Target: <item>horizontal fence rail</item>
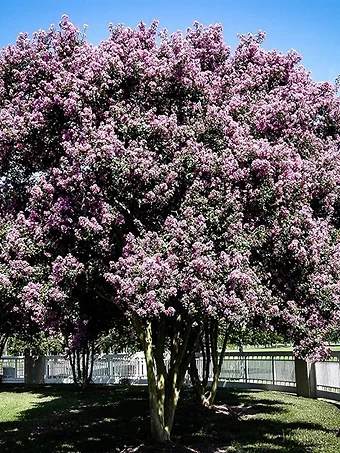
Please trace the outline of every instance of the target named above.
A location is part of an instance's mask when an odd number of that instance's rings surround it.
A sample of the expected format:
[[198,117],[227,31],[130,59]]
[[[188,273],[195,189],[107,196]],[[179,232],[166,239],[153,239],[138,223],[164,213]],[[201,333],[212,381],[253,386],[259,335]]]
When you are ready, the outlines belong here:
[[[296,392],[297,380],[295,359],[291,352],[283,352],[279,351],[269,352],[226,352],[223,362],[218,386],[226,387],[270,389],[281,391]],[[123,353],[99,355],[95,357],[92,381],[98,384],[147,384],[147,377],[146,365],[143,353],[137,353],[133,355]],[[326,398],[340,400],[340,352],[334,352],[329,360],[316,363],[314,368],[316,385],[316,396]],[[43,373],[42,382],[50,384],[55,383],[73,383],[72,370],[69,360],[62,356],[44,356],[43,361]],[[0,376],[3,383],[25,383],[25,358],[21,356],[2,356],[0,360]],[[196,364],[200,377],[203,372],[203,359],[200,354],[196,354]],[[187,373],[185,382],[190,385],[190,380]],[[213,379],[212,366],[209,378]]]

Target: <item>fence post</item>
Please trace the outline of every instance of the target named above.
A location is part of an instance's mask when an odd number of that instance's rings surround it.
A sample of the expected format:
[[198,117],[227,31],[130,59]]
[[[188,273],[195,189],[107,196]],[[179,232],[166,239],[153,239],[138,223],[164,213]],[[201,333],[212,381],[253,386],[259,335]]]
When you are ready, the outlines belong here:
[[46,376],[47,380],[50,375],[50,368],[49,361],[47,356],[44,356],[44,384],[45,382],[45,378]]
[[114,368],[113,357],[110,355],[107,356],[108,366],[108,370],[109,382],[111,383],[115,383],[114,378]]
[[317,391],[316,377],[315,364],[301,359],[295,358],[295,363],[296,385],[296,391],[297,395],[309,398],[316,398],[316,389]]
[[246,353],[244,353],[245,365],[245,382],[247,385],[248,381],[248,362]]
[[25,364],[24,368],[25,368],[24,380],[25,384],[44,384],[45,360],[43,356],[35,357],[29,356],[25,356],[24,362]]

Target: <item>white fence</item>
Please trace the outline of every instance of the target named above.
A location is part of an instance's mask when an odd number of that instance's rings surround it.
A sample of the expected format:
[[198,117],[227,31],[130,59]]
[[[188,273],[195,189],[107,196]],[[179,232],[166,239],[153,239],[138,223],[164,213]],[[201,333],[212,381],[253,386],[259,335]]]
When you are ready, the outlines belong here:
[[[240,353],[232,352],[226,353],[222,368],[219,385],[225,387],[254,388],[261,388],[285,391],[296,392],[295,360],[292,353],[276,351],[274,352],[246,352]],[[97,356],[94,363],[93,378],[93,383],[112,384],[126,383],[143,384],[147,383],[146,366],[143,354],[138,353],[132,356],[125,354],[110,354]],[[340,400],[340,352],[335,352],[329,361],[315,363],[316,391],[316,396],[321,397]],[[44,360],[44,383],[72,383],[73,381],[70,363],[64,356],[46,356]],[[4,383],[17,383],[24,382],[25,372],[24,357],[5,356],[0,359],[0,374]],[[196,361],[200,374],[202,371],[203,363],[202,358],[198,354]],[[186,382],[189,383],[188,375]]]
[[331,359],[327,361],[323,362],[318,362],[315,364],[315,368],[317,391],[317,397],[324,398],[340,400],[340,352],[333,352]]
[[[110,384],[129,383],[143,384],[147,383],[146,366],[143,354],[139,353],[132,356],[125,354],[109,354],[97,356],[94,363],[93,374],[92,379],[94,383]],[[45,383],[73,383],[71,366],[69,360],[61,356],[45,356]]]
[[[259,352],[237,353],[227,353],[223,362],[220,378],[220,385],[227,387],[258,388],[274,389],[282,391],[287,391],[294,392],[296,387],[295,366],[295,359],[291,353],[287,352],[279,352]],[[198,358],[199,362],[202,359]]]
[[12,356],[4,356],[0,358],[0,376],[2,376],[2,382],[9,383],[17,383],[24,382],[24,369],[25,371],[24,363],[24,357],[20,356],[16,357]]

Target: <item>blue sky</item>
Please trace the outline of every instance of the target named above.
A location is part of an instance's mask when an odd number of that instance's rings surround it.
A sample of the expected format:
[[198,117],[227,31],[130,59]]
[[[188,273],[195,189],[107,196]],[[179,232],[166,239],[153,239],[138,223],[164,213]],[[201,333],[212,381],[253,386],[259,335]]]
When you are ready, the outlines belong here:
[[176,0],[151,0],[147,1],[137,0],[61,0],[57,1],[43,0],[0,0],[0,47],[14,42],[19,32],[26,31],[30,33],[41,28],[47,29],[51,23],[58,23],[63,12],[68,14],[72,22],[80,26],[85,23],[89,25],[87,32],[88,40],[95,44],[108,37],[108,24],[111,22],[115,24],[120,23],[133,27],[141,20],[149,24],[154,19],[159,19],[161,28],[166,28],[171,32],[178,30],[184,30],[196,20],[206,25],[218,22],[223,23],[225,40],[234,50],[237,43],[237,33],[255,33],[260,29],[267,31],[267,38],[263,46],[268,49],[275,49],[285,52],[293,48],[299,51],[303,58],[303,65],[312,72],[313,79],[317,81],[328,80],[332,82],[340,72],[340,0],[198,0],[194,1]]

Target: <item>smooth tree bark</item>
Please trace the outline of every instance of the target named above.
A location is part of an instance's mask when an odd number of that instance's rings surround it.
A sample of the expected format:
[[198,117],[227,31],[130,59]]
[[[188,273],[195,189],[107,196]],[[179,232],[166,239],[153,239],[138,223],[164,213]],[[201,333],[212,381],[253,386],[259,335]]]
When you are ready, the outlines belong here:
[[68,350],[67,355],[70,361],[72,372],[73,380],[75,384],[85,390],[88,387],[92,380],[94,360],[95,358],[95,351],[94,342],[90,342],[92,343],[84,347],[80,348],[73,348]]
[[149,394],[151,433],[153,439],[157,442],[161,443],[170,440],[170,435],[174,421],[174,417],[180,394],[191,357],[194,355],[196,344],[199,334],[199,329],[197,326],[193,327],[187,319],[179,314],[171,329],[170,355],[167,359],[166,341],[166,329],[165,316],[161,316],[159,320],[141,320],[136,316],[133,317],[133,323],[139,336],[146,359]]
[[2,356],[9,336],[7,333],[0,333],[0,357]]
[[[220,330],[220,326],[224,320],[212,319],[205,321],[203,331],[199,339],[199,352],[202,359],[202,366],[201,373],[199,372],[195,355],[192,358],[189,370],[190,378],[198,400],[204,407],[211,407],[214,403],[218,387],[218,383],[221,372],[229,337],[229,331],[227,326]],[[219,341],[222,335],[222,341],[221,348],[219,348]]]

